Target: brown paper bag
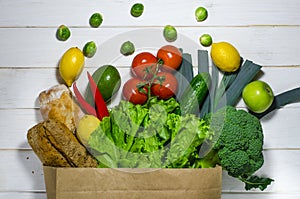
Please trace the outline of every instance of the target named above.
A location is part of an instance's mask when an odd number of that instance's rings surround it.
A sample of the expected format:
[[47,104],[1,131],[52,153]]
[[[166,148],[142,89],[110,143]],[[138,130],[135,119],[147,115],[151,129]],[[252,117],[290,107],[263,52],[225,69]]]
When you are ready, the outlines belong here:
[[58,168],[44,166],[44,175],[47,194],[47,199],[95,199],[99,198],[104,199],[108,198],[111,199],[166,199],[170,198],[187,199],[221,199],[222,168],[218,167],[209,169],[111,169],[107,168],[103,169],[97,168]]

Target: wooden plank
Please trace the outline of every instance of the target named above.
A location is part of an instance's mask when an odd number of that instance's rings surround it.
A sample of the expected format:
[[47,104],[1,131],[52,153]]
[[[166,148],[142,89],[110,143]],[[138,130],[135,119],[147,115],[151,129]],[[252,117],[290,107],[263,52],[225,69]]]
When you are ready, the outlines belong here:
[[300,108],[291,109],[293,108],[284,108],[277,111],[265,117],[261,121],[263,127],[264,135],[264,148],[270,149],[271,148],[287,148],[291,149],[295,148],[299,149],[299,139],[300,141],[299,129],[300,125],[299,124],[298,118],[300,118]]
[[[2,95],[0,99],[0,109],[8,109],[31,108],[39,108],[38,97],[39,93],[50,88],[51,87],[58,84],[63,83],[58,74],[57,69],[53,68],[45,68],[43,69],[0,69],[0,89]],[[96,68],[84,69],[81,76],[78,80],[78,86],[81,91],[84,92],[88,81],[86,75],[86,71],[93,72]],[[120,75],[123,83],[130,78],[130,73],[128,68],[119,68]],[[113,100],[112,104],[115,101],[119,101],[121,92],[118,93],[118,98]]]
[[[300,17],[298,10],[300,3],[296,0],[288,0],[284,1],[278,0],[263,0],[265,1],[254,0],[243,1],[243,6],[240,6],[240,0],[214,1],[205,0],[200,2],[194,1],[186,1],[182,0],[178,1],[167,0],[162,3],[160,0],[147,1],[143,1],[145,8],[143,15],[139,18],[135,18],[130,15],[130,8],[134,1],[105,0],[89,1],[74,0],[73,2],[55,0],[38,2],[33,0],[27,0],[16,3],[13,1],[1,1],[0,26],[7,27],[50,26],[56,27],[62,23],[72,26],[89,26],[88,21],[91,14],[95,12],[102,12],[104,20],[102,25],[103,27],[112,26],[163,26],[167,23],[179,26],[224,26],[225,24],[229,26],[270,25],[299,25]],[[207,20],[201,23],[197,23],[195,19],[194,12],[198,6],[203,6],[207,8],[209,15]]]
[[[42,167],[39,161],[31,150],[0,150],[0,154],[2,158],[2,162],[7,164],[0,164],[0,176],[1,174],[0,192],[31,191],[35,191],[40,192],[45,190]],[[300,191],[298,186],[300,182],[298,167],[300,163],[300,150],[267,150],[265,153],[265,164],[258,173],[260,175],[264,174],[277,180],[270,187],[265,190],[265,193],[272,193],[285,194],[294,193],[299,195]],[[241,193],[245,192],[243,183],[229,176],[224,171],[223,178],[223,192],[232,193]],[[259,190],[253,190],[249,193],[261,193]],[[21,179],[23,183],[19,183]]]
[[1,178],[0,189],[1,192],[6,191],[40,191],[45,190],[44,180],[43,175],[43,171],[41,163],[34,153],[30,150],[0,150],[0,153],[3,158],[2,158],[0,166],[0,174]]
[[[264,130],[264,149],[288,149],[299,148],[299,142],[300,138],[299,129],[299,123],[298,118],[300,118],[300,108],[285,108],[278,111],[262,121],[262,125]],[[0,135],[0,149],[31,149],[27,142],[26,133],[27,135],[27,130],[42,120],[40,113],[38,109],[4,109],[0,111],[0,118],[6,118],[1,120],[0,121],[0,132],[2,132]]]
[[39,122],[43,120],[42,119],[39,109],[2,109],[4,110],[0,110],[0,118],[2,118],[0,121],[0,132],[2,132],[0,135],[0,143],[1,149],[31,149],[27,141],[27,137],[26,136],[29,129]]
[[[91,40],[95,41],[98,47],[96,55],[92,58],[86,60],[86,67],[96,67],[105,64],[114,64],[122,66],[128,66],[137,53],[143,51],[149,51],[155,54],[160,47],[169,43],[165,41],[162,35],[163,29],[158,27],[149,27],[145,28],[109,28],[101,29],[79,28],[72,28],[72,37],[66,42],[60,42],[55,37],[55,28],[0,28],[0,38],[13,38],[14,43],[11,39],[4,39],[0,40],[0,45],[5,46],[5,50],[0,52],[1,61],[0,67],[56,67],[62,54],[70,47],[76,46],[82,49],[85,43]],[[244,59],[248,59],[265,66],[285,66],[294,65],[300,62],[300,58],[297,53],[300,49],[299,37],[300,33],[300,26],[294,27],[234,27],[230,28],[224,27],[194,27],[178,28],[178,39],[171,44],[184,49],[185,52],[191,53],[194,65],[198,64],[197,55],[197,49],[203,49],[210,50],[210,48],[203,48],[199,43],[199,38],[202,34],[207,33],[211,34],[215,42],[223,41],[227,41],[235,45]],[[135,45],[136,49],[136,53],[131,56],[122,56],[119,51],[121,44],[128,40],[132,41]]]

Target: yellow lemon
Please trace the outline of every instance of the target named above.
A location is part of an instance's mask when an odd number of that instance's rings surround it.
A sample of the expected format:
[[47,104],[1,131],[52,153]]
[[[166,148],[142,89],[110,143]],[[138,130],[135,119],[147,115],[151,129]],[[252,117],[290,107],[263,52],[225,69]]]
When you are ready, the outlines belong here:
[[87,115],[89,114],[85,115],[79,120],[79,122],[77,128],[76,134],[81,143],[86,146],[88,142],[90,136],[96,129],[99,125],[100,124],[100,120],[96,117],[92,115]]
[[216,43],[213,43],[211,49],[211,57],[214,64],[221,70],[225,72],[233,72],[239,69],[241,60],[240,55],[238,51],[234,46],[227,42],[220,42]]
[[68,86],[70,87],[74,81],[78,78],[82,71],[84,66],[84,55],[82,51],[78,48],[76,47],[72,47],[66,51],[63,55],[60,61],[59,66],[59,71],[60,75],[67,85]]

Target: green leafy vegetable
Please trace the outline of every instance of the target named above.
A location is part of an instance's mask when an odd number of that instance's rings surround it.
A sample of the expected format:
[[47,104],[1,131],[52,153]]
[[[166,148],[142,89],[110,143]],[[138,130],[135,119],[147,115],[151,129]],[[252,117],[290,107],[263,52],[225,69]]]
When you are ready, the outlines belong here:
[[[176,123],[175,130],[172,134],[172,137],[169,149],[167,151],[167,155],[165,165],[169,168],[187,168],[192,166],[195,160],[199,158],[198,152],[198,148],[201,144],[206,136],[207,131],[203,130],[206,124],[202,120],[202,122],[197,119],[194,115],[189,115],[185,117],[177,116],[178,119]],[[199,129],[197,130],[194,129]]]
[[101,162],[102,167],[128,167],[132,168],[141,167],[161,168],[165,167],[170,168],[184,168],[191,167],[194,163],[195,159],[199,158],[198,153],[198,148],[206,137],[207,130],[205,122],[200,120],[194,115],[189,115],[183,117],[174,113],[179,104],[172,98],[166,101],[153,98],[150,102],[150,108],[139,105],[134,105],[129,102],[121,101],[119,105],[115,107],[111,110],[110,116],[101,121],[101,125],[93,132],[89,141],[89,145],[96,158]]
[[262,191],[266,189],[268,185],[272,183],[274,180],[270,178],[264,178],[256,176],[252,175],[254,176],[243,177],[239,177],[239,181],[240,180],[245,183],[245,189],[248,190],[255,188],[259,188]]
[[[226,72],[224,73],[218,88],[217,87],[216,93],[214,99],[214,106],[217,106],[215,105],[219,104],[221,98],[224,94],[225,92],[231,85],[234,81],[239,71],[238,69],[237,71],[233,72]],[[213,107],[215,108],[217,107]]]
[[[172,131],[170,122],[175,121],[171,118],[176,114],[168,114],[173,111],[180,105],[172,98],[167,101],[160,100],[154,99],[149,101],[149,108],[141,105],[135,105],[126,101],[121,101],[119,105],[113,108],[110,112],[110,117],[102,121],[99,127],[91,136],[89,140],[89,145],[96,155],[95,156],[103,165],[114,168],[119,167],[135,168],[136,167],[152,167],[150,168],[162,167],[162,159],[164,152],[163,146],[169,141]],[[165,125],[169,122],[169,126]]]
[[216,109],[218,109],[227,105],[234,106],[236,105],[241,96],[242,91],[245,86],[255,77],[260,70],[262,66],[256,64],[251,61],[247,60],[246,60],[244,64],[240,67],[240,71],[238,73],[236,77],[229,87],[224,93],[223,95],[218,102],[219,103],[215,105]]
[[208,51],[204,50],[198,50],[198,73],[207,72],[208,74],[209,70],[209,66],[208,55]]
[[192,62],[192,58],[190,54],[188,53],[182,53],[182,61],[180,67],[179,66],[178,72],[175,73],[175,76],[178,82],[178,87],[177,96],[180,97],[189,84],[189,82],[193,79],[194,75]]
[[239,179],[245,183],[247,189],[254,188],[264,189],[273,181],[272,179],[257,177],[253,175],[263,164],[264,161],[262,152],[263,148],[263,135],[261,125],[257,118],[244,110],[239,110],[230,106],[223,107],[214,113],[207,114],[205,118],[201,119],[191,113],[184,116],[175,113],[180,106],[173,97],[168,100],[160,100],[156,98],[152,98],[147,106],[135,105],[126,101],[121,101],[119,105],[111,109],[110,113],[110,117],[106,117],[101,121],[99,126],[92,134],[88,143],[94,156],[98,159],[100,167],[153,168],[186,168],[213,167],[220,164],[228,173],[231,176]]
[[210,106],[209,112],[214,112],[215,110],[214,103],[213,103],[214,101],[218,86],[219,82],[219,71],[217,66],[214,66],[216,65],[212,63],[212,81],[209,93],[210,101],[211,101]]
[[[208,51],[204,50],[198,50],[198,74],[201,73],[206,72],[204,73],[209,73],[209,66],[208,55]],[[208,94],[205,99],[203,103],[201,108],[200,109],[199,117],[202,118],[209,112],[210,106],[210,95]]]
[[261,189],[265,188],[274,180],[251,176],[259,169],[260,169],[264,162],[263,153],[263,131],[259,120],[251,114],[243,110],[237,110],[235,107],[227,106],[218,110],[217,112],[208,114],[205,119],[209,125],[211,131],[214,132],[214,136],[210,144],[212,151],[208,153],[202,152],[200,148],[200,156],[203,157],[198,163],[202,167],[212,167],[218,164],[222,166],[222,168],[226,170],[230,176],[237,178],[245,182],[246,188],[255,188],[259,187]]

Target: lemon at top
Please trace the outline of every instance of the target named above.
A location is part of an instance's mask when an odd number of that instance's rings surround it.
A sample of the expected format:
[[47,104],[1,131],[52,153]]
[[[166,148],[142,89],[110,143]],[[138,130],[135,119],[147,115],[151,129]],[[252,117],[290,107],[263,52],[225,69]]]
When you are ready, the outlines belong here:
[[214,64],[221,70],[225,72],[233,72],[239,69],[241,60],[240,55],[237,49],[231,44],[227,42],[220,42],[216,43],[213,43],[211,49],[211,57]]
[[59,66],[59,71],[60,75],[67,85],[68,86],[70,87],[74,81],[78,78],[82,71],[84,66],[84,55],[80,49],[76,47],[72,47],[66,51],[63,55],[60,61]]

